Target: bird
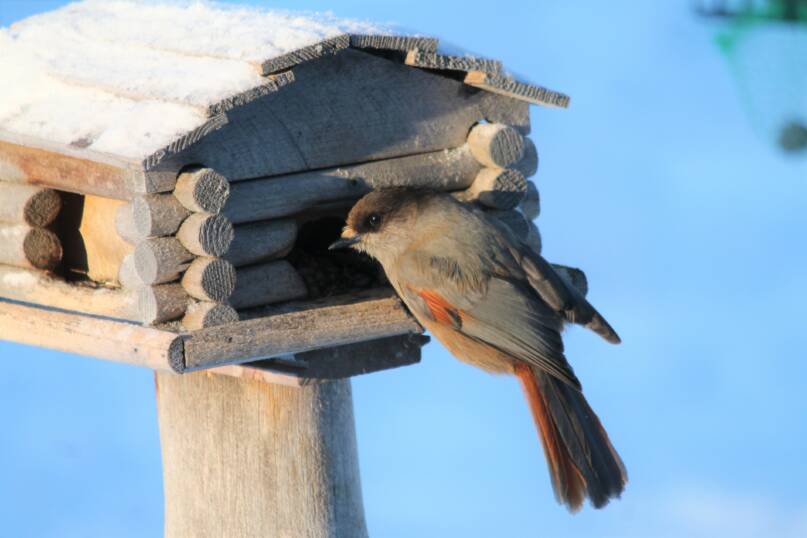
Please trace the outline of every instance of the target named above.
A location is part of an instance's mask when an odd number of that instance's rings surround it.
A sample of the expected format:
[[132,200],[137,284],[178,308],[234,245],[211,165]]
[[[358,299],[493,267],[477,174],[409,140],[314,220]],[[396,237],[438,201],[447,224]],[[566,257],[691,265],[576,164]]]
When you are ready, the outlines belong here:
[[418,322],[458,359],[492,373],[514,374],[520,381],[542,443],[556,500],[575,513],[587,498],[596,509],[621,495],[627,482],[627,472],[604,427],[584,397],[580,383],[565,356],[561,332],[565,324],[574,323],[587,327],[612,344],[621,340],[612,327],[577,290],[566,282],[545,259],[525,244],[506,227],[470,203],[460,202],[448,194],[424,189],[386,188],[368,192],[350,210],[340,237],[329,249],[351,248],[378,260],[393,288]]

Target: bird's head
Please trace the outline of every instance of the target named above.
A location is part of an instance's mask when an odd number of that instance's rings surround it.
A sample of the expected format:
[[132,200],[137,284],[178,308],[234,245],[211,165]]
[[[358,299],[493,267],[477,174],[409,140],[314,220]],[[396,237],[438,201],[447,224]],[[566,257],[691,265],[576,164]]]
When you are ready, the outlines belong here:
[[350,248],[364,252],[380,261],[383,265],[392,261],[408,247],[417,234],[416,223],[431,192],[399,188],[389,188],[371,192],[359,200],[350,211],[340,239],[331,245],[329,249]]

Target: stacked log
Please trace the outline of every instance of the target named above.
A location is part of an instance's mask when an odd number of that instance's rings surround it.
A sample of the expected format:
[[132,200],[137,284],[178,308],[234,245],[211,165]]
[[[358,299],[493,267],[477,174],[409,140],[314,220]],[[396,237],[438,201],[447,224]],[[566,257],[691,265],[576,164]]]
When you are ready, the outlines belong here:
[[62,246],[58,237],[47,228],[56,218],[61,207],[61,199],[56,191],[38,186],[0,181],[0,257],[0,264],[4,265],[30,269],[53,270],[62,259]]
[[181,319],[183,329],[191,330],[238,320],[237,312],[226,302],[235,289],[236,276],[234,265],[221,257],[227,250],[233,238],[233,226],[227,218],[219,214],[229,193],[229,185],[226,178],[207,168],[194,168],[181,173],[173,193],[140,196],[121,206],[114,222],[118,235],[133,245],[133,251],[122,259],[119,265],[117,278],[122,288],[136,291],[138,320],[148,326]]

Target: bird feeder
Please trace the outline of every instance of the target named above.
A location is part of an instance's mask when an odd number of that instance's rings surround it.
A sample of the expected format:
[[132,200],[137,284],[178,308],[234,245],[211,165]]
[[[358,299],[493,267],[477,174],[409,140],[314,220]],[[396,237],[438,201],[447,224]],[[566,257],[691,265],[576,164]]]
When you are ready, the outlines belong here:
[[[164,464],[167,536],[363,536],[365,532],[357,470],[349,376],[417,363],[426,337],[395,296],[376,265],[354,253],[329,253],[326,246],[338,236],[349,208],[359,197],[377,187],[408,186],[442,190],[487,209],[539,251],[540,235],[532,221],[539,213],[537,188],[527,178],[536,172],[539,157],[530,139],[529,104],[567,107],[567,96],[511,77],[497,60],[443,54],[434,38],[397,34],[351,21],[309,18],[284,13],[239,11],[207,6],[192,10],[172,5],[85,2],[18,23],[0,36],[1,61],[19,89],[0,104],[0,338],[155,369]],[[567,270],[564,274],[585,286],[582,274]]]
[[748,116],[755,130],[767,140],[773,141],[783,150],[792,154],[807,154],[807,0],[767,0],[752,2],[737,2],[735,6],[721,2],[703,3],[698,10],[699,14],[717,22],[719,26],[716,41],[729,66]]

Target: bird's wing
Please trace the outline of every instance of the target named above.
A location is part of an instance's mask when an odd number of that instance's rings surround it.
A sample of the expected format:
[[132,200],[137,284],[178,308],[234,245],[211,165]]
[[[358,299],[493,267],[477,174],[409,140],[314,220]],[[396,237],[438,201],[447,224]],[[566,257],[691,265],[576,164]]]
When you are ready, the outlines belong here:
[[500,231],[500,241],[496,243],[502,246],[492,258],[495,273],[504,278],[524,279],[545,303],[560,316],[568,322],[582,325],[595,332],[607,341],[613,343],[620,343],[620,338],[610,325],[576,288],[567,283],[544,258],[512,236]]
[[[563,343],[560,336],[561,320],[554,311],[541,301],[526,283],[485,273],[483,278],[470,279],[456,264],[446,262],[444,256],[437,262],[412,254],[408,260],[400,260],[397,272],[390,276],[404,301],[418,318],[450,327],[468,337],[488,345],[513,358],[531,364],[579,389],[580,384],[563,353]],[[441,272],[440,266],[451,270]],[[430,271],[424,270],[425,266],[431,267]]]

